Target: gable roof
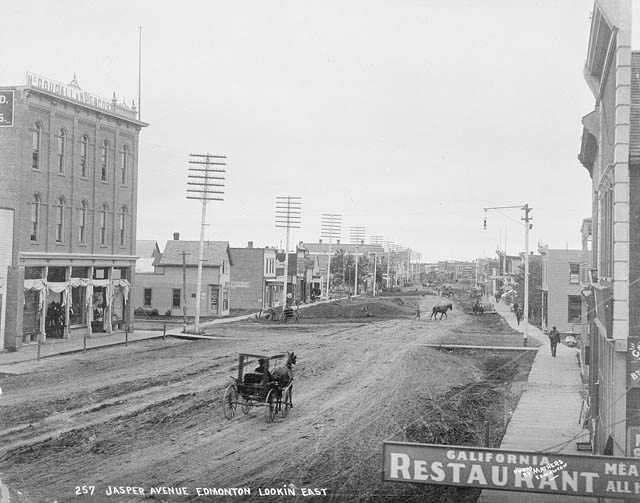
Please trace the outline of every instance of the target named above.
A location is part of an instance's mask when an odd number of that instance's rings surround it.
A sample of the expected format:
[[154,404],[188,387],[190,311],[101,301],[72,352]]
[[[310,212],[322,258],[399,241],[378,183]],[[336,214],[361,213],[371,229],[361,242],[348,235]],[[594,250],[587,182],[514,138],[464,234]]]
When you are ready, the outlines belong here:
[[[183,257],[182,252],[186,253],[185,261],[187,266],[198,266],[199,249],[200,241],[169,240],[166,244],[164,251],[161,256],[156,265],[161,266],[183,266]],[[205,241],[203,249],[203,267],[221,267],[225,258],[229,259],[229,265],[233,265],[228,241]]]
[[159,249],[157,241],[153,240],[136,240],[136,254],[141,258],[147,258],[154,257],[155,252],[159,253]]

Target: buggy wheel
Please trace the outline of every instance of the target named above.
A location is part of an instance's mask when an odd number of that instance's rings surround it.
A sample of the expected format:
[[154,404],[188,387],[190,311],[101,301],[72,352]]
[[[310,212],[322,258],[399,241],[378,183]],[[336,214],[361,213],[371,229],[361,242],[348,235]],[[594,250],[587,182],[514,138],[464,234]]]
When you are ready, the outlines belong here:
[[283,418],[285,418],[288,416],[291,405],[291,389],[289,385],[282,394],[282,398],[280,406],[280,411]]
[[267,395],[265,400],[266,418],[267,423],[271,423],[274,421],[276,409],[276,405],[277,399],[275,394],[273,390],[270,390]]
[[223,409],[224,415],[228,420],[232,419],[235,413],[237,407],[238,399],[238,392],[237,388],[235,384],[229,384],[225,390],[223,401]]

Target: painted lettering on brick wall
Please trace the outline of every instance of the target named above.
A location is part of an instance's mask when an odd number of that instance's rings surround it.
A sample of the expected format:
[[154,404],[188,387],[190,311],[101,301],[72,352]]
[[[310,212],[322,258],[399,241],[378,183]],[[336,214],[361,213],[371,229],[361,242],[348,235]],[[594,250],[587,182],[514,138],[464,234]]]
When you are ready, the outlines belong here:
[[14,90],[6,90],[4,91],[0,91],[0,126],[8,127],[13,125],[14,103]]

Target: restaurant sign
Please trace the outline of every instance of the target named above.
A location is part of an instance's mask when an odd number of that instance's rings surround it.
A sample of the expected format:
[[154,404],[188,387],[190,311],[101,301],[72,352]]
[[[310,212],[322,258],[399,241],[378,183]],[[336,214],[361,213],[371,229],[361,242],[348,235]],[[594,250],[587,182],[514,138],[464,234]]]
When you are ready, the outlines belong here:
[[605,456],[584,456],[442,445],[395,442],[383,442],[384,469],[383,477],[385,481],[463,486],[497,490],[565,495],[635,499],[640,499],[640,460],[631,458],[621,458]]

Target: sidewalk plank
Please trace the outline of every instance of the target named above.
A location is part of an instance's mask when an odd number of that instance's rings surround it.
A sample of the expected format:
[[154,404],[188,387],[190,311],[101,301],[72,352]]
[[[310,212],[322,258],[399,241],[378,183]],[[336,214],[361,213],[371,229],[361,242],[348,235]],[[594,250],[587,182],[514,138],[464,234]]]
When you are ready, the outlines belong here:
[[[510,421],[500,447],[505,449],[544,452],[558,452],[568,454],[584,454],[577,451],[576,442],[588,441],[588,430],[584,430],[579,423],[579,417],[582,405],[582,387],[577,349],[567,347],[562,344],[558,345],[556,359],[551,356],[547,336],[535,326],[528,325],[528,337],[536,339],[543,343],[535,357],[529,376],[526,389],[523,393]],[[596,498],[491,490],[484,490],[479,498],[478,503],[531,503],[535,502],[554,503],[596,503]],[[515,329],[522,332],[523,326],[518,326],[515,316],[504,304],[499,303],[495,306],[502,317]]]

